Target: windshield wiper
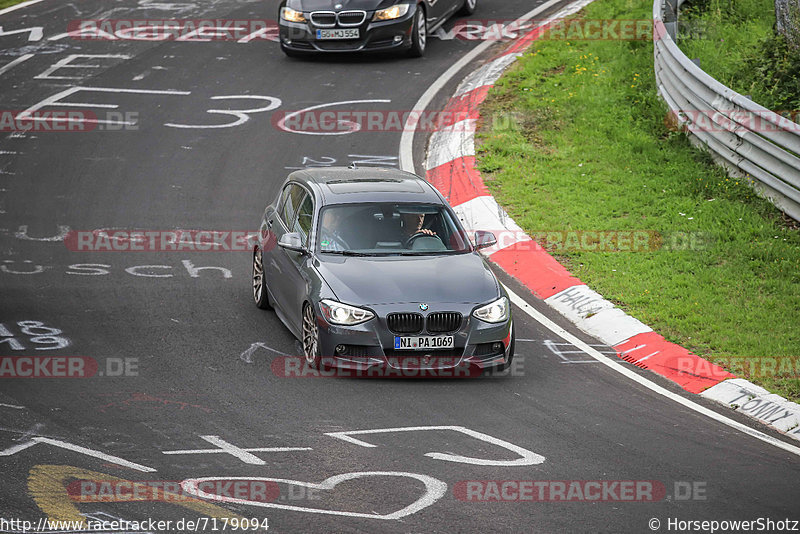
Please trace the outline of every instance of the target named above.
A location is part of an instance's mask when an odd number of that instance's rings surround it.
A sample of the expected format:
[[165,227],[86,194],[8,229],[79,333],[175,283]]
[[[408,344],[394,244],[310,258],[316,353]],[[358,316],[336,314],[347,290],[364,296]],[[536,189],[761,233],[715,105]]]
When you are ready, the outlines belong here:
[[352,251],[321,251],[322,253],[327,254],[333,254],[347,256],[363,257],[368,256],[374,256],[375,254],[364,253],[360,252]]
[[399,255],[404,256],[416,256],[439,255],[446,255],[459,254],[464,253],[470,251],[452,250],[444,250],[442,251],[426,251],[404,252],[398,252]]

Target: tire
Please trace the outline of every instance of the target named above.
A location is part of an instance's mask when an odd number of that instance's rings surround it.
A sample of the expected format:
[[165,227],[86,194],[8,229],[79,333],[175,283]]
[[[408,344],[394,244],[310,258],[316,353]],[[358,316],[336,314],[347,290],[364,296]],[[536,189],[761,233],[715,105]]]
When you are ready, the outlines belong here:
[[418,58],[424,56],[427,46],[428,37],[426,15],[424,10],[425,9],[418,5],[416,12],[412,29],[411,44],[408,54],[411,57]]
[[268,309],[272,308],[269,298],[263,266],[263,255],[259,247],[255,247],[253,252],[252,269],[252,291],[253,299],[257,307],[261,309]]
[[321,356],[319,344],[319,337],[317,319],[313,306],[309,303],[305,303],[303,308],[302,321],[302,337],[301,341],[305,363],[311,368],[318,369],[321,363]]
[[460,15],[467,16],[471,15],[475,12],[477,5],[477,0],[465,0],[464,4],[458,13]]

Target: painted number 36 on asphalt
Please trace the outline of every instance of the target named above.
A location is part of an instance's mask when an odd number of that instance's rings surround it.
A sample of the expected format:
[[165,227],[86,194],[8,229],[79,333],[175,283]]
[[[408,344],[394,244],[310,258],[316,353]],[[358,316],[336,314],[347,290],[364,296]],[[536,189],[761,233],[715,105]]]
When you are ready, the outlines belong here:
[[[136,125],[134,121],[89,116],[85,117],[54,118],[41,115],[44,108],[63,106],[112,109],[118,109],[120,105],[114,104],[86,102],[79,104],[65,101],[69,98],[80,93],[155,95],[175,97],[192,95],[190,91],[134,89],[101,87],[93,87],[73,86],[42,100],[18,114],[16,120],[41,121],[60,121],[77,122],[100,125],[117,128]],[[218,101],[243,100],[252,101],[254,105],[241,109],[219,108],[215,107],[206,110],[207,114],[233,117],[230,121],[220,124],[199,124],[165,123],[167,127],[186,129],[210,129],[229,128],[239,126],[250,120],[252,114],[267,112],[274,110],[282,105],[282,100],[276,97],[257,95],[221,95],[211,97],[211,101]]]
[[[60,118],[49,117],[46,113],[46,108],[65,106],[77,108],[117,110],[120,105],[88,101],[84,93],[100,94],[137,95],[180,97],[192,95],[191,91],[138,89],[103,87],[72,86],[40,101],[16,115],[16,120],[35,121],[59,121],[95,124],[101,127],[116,129],[135,126],[136,121],[120,119],[119,111],[104,117],[92,114],[85,117],[75,116]],[[164,123],[168,127],[182,129],[217,129],[241,126],[250,120],[253,114],[269,112],[279,108],[283,103],[280,98],[261,95],[220,95],[210,97],[211,101],[222,103],[230,101],[247,101],[253,103],[242,109],[218,106],[207,109],[205,113],[212,115],[221,115],[232,118],[228,122],[213,124],[201,123],[191,124],[172,122]],[[356,100],[352,101],[328,103],[310,107],[290,114],[292,116],[323,108],[345,104],[359,104],[389,101],[383,100]],[[347,131],[337,133],[337,135],[357,132],[361,127],[351,124]],[[285,128],[279,122],[278,127],[289,133],[306,133]],[[81,95],[81,103],[70,101],[70,97],[76,98]]]

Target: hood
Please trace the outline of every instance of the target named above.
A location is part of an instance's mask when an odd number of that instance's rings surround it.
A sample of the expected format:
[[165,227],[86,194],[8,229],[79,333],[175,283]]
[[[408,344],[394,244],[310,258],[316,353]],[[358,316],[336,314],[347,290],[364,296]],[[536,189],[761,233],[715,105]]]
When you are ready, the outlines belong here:
[[[287,6],[300,11],[316,11],[320,10],[325,11],[356,10],[372,11],[389,7],[397,3],[397,0],[287,0]],[[341,5],[341,8],[337,9],[336,5]]]
[[497,298],[499,294],[498,284],[494,275],[479,255],[475,253],[453,255],[406,257],[391,256],[383,257],[349,257],[320,255],[317,269],[336,295],[341,301],[355,305],[373,305],[407,303],[483,303]]

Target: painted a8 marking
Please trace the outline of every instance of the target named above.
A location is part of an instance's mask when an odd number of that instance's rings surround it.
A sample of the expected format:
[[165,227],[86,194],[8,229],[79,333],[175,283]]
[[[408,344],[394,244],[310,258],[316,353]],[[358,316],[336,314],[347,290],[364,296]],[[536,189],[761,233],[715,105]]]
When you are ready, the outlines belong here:
[[[61,336],[62,330],[46,326],[40,321],[19,321],[15,324],[19,327],[20,334],[28,336],[28,341],[37,345],[36,350],[53,350],[67,347],[70,343],[66,337]],[[0,345],[7,343],[12,350],[25,350],[25,346],[17,340],[13,333],[2,323],[0,323]]]

